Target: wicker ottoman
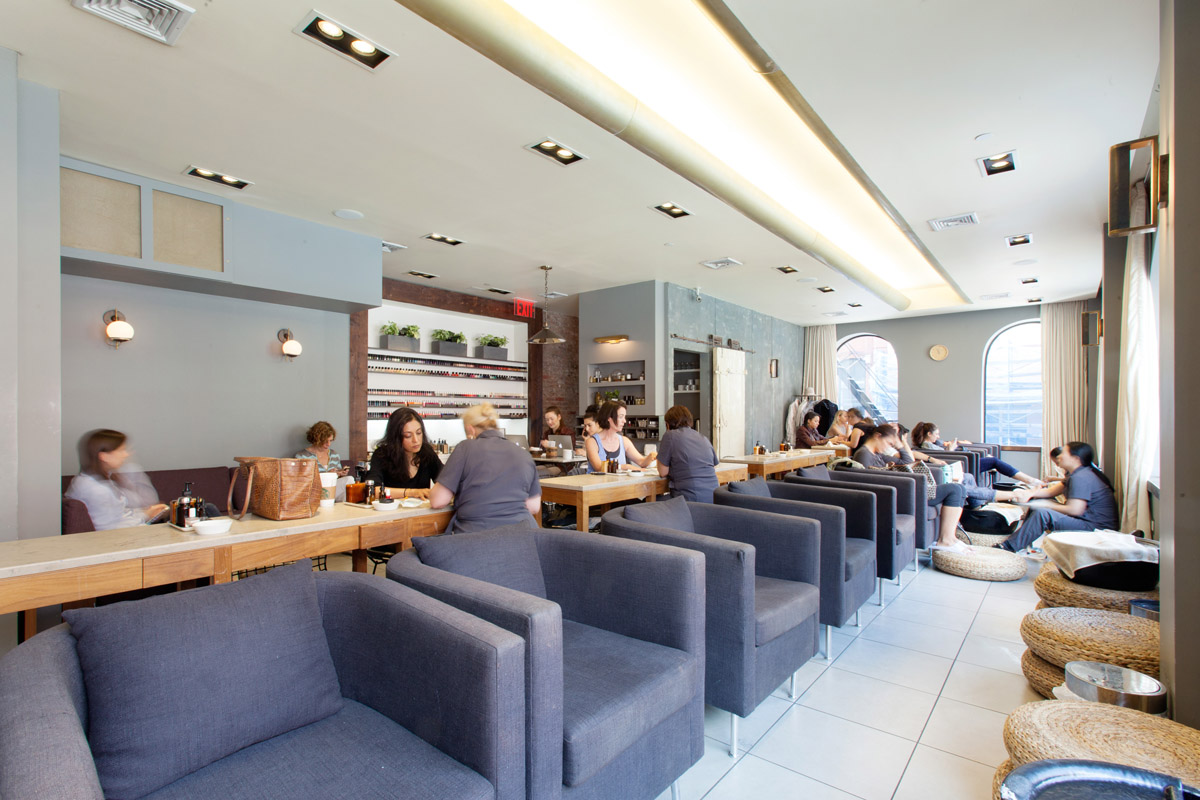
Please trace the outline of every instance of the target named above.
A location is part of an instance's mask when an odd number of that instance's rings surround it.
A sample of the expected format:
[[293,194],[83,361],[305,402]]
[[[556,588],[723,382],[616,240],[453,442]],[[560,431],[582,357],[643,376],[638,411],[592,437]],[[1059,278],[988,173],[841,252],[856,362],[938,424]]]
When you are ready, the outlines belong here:
[[963,554],[941,549],[932,549],[931,554],[932,565],[937,569],[947,573],[970,579],[990,581],[1011,581],[1023,579],[1027,572],[1026,560],[1014,553],[989,547],[980,547],[972,546],[969,553]]
[[1141,768],[1181,778],[1185,784],[1196,785],[1200,782],[1200,731],[1163,718],[1130,709],[1099,703],[1054,700],[1025,704],[1012,711],[1005,724],[1003,735],[1012,768],[1043,759],[1085,759]]
[[1050,607],[1069,607],[1101,609],[1123,613],[1128,613],[1128,602],[1134,599],[1144,599],[1159,600],[1159,592],[1155,590],[1144,592],[1130,592],[1092,587],[1073,582],[1066,578],[1052,562],[1046,562],[1036,578],[1033,586],[1040,598]]
[[992,796],[993,800],[1000,800],[1001,795],[1000,793],[1001,785],[1010,772],[1015,768],[1011,760],[1006,760],[997,768],[993,777],[992,788]]
[[1048,699],[1054,699],[1053,689],[1063,684],[1065,680],[1065,669],[1055,665],[1040,657],[1030,649],[1026,649],[1021,658],[1021,668],[1031,687],[1039,694]]
[[1150,620],[1110,611],[1076,608],[1050,608],[1031,612],[1023,618],[1020,629],[1023,640],[1036,655],[1059,668],[1073,660],[1095,661],[1130,668],[1157,678],[1159,674],[1159,623]]
[[967,544],[982,547],[992,547],[1005,541],[1011,536],[1005,535],[989,534],[969,532],[960,528],[956,530],[956,537],[961,541]]

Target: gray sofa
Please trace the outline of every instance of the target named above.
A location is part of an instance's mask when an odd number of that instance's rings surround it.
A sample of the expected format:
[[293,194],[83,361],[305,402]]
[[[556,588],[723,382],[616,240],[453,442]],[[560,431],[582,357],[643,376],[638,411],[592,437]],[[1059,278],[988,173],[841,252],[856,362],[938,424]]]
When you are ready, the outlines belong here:
[[517,800],[524,796],[524,656],[521,638],[411,590],[379,578],[350,573],[313,573],[308,560],[242,581],[111,606],[64,612],[68,622],[31,638],[0,660],[0,795],[8,800],[118,798],[276,798],[371,797]]
[[818,522],[771,513],[673,498],[666,501],[631,505],[610,510],[602,518],[602,534],[692,550],[704,554],[706,593],[706,642],[705,702],[731,713],[730,754],[736,755],[738,717],[745,717],[817,652],[821,542]]
[[835,493],[845,501],[839,505],[810,502],[811,489],[784,482],[757,477],[751,480],[734,482],[714,492],[714,503],[811,519],[819,523],[821,534],[820,623],[825,627],[825,653],[828,658],[832,651],[832,628],[843,626],[871,595],[876,582],[875,503],[871,497],[863,493],[822,487],[816,491]]
[[576,532],[507,527],[477,534],[460,534],[414,539],[414,549],[397,554],[388,563],[386,576],[520,635],[526,646],[526,753],[527,797],[531,800],[566,798],[653,800],[701,757],[704,749],[704,558],[690,551]]

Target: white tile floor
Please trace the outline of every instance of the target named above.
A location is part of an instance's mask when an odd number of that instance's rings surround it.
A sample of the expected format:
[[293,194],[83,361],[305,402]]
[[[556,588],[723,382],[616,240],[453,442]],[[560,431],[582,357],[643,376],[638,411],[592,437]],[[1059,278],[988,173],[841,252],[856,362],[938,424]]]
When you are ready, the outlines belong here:
[[680,779],[684,800],[758,800],[762,798],[804,798],[808,800],[989,800],[994,770],[1006,757],[1001,735],[1006,714],[1018,705],[1038,699],[1021,675],[1019,621],[1038,601],[1031,584],[1040,564],[1032,562],[1027,579],[1009,583],[976,582],[934,571],[925,562],[920,573],[904,572],[902,586],[885,585],[885,606],[880,610],[873,596],[860,611],[862,627],[835,630],[832,663],[816,657],[801,669],[795,701],[788,697],[786,683],[739,725],[739,758],[728,756],[729,715],[713,708],[706,709],[706,748],[704,757]]

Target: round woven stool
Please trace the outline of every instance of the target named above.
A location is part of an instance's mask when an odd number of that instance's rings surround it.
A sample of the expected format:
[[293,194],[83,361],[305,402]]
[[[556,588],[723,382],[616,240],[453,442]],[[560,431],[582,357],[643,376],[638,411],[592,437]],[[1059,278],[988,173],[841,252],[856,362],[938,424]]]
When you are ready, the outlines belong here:
[[1020,630],[1023,640],[1036,655],[1058,667],[1075,660],[1096,661],[1130,668],[1157,678],[1159,674],[1159,623],[1150,620],[1110,611],[1078,608],[1050,608],[1030,612],[1022,620]]
[[1011,536],[1009,535],[988,534],[969,532],[960,528],[956,530],[956,537],[965,543],[971,545],[983,547],[992,547],[1005,541]]
[[1015,768],[1011,760],[1005,760],[996,770],[993,777],[992,786],[992,796],[993,800],[1000,800],[1000,789],[1005,777]]
[[1031,687],[1039,694],[1048,699],[1054,699],[1053,689],[1063,684],[1065,680],[1065,673],[1064,669],[1053,664],[1040,657],[1030,649],[1026,649],[1021,658],[1021,668]]
[[1159,592],[1155,590],[1144,592],[1131,592],[1093,587],[1073,582],[1066,578],[1052,562],[1046,562],[1034,581],[1034,587],[1037,594],[1049,607],[1068,607],[1101,609],[1124,613],[1128,613],[1130,600],[1139,599],[1159,600]]
[[1085,759],[1130,766],[1179,777],[1185,784],[1196,785],[1200,780],[1200,731],[1163,718],[1130,709],[1100,703],[1053,700],[1025,704],[1012,711],[1005,723],[1003,737],[1013,767],[1044,759]]
[[1054,607],[1048,604],[1047,604],[1045,600],[1039,600],[1038,604],[1035,606],[1035,610],[1039,610]]
[[944,572],[969,579],[991,581],[1014,581],[1025,577],[1027,569],[1025,560],[1014,553],[989,547],[972,546],[969,553],[961,553],[940,549],[931,549],[931,560],[934,567]]

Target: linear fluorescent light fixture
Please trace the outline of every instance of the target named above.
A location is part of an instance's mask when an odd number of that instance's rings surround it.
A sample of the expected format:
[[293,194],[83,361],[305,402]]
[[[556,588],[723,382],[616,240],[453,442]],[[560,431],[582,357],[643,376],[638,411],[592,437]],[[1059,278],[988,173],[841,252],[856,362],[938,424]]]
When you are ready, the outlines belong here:
[[374,71],[394,54],[369,39],[324,15],[314,9],[293,29],[295,33],[370,71]]
[[1016,167],[1016,158],[1015,151],[1007,152],[977,159],[977,163],[983,176],[987,177],[1003,173],[1015,171]]
[[185,174],[202,179],[228,187],[243,190],[254,183],[228,174],[191,165],[185,170]]
[[438,233],[430,233],[421,238],[453,246],[461,245],[464,242],[455,238]]
[[173,0],[71,0],[74,7],[92,14],[167,45],[174,45],[194,13],[194,9]]
[[407,274],[418,277],[430,280],[434,279],[438,277],[437,275],[421,271],[415,270],[410,270]]
[[692,215],[691,213],[678,205],[670,202],[666,202],[652,207],[656,210],[671,218],[678,219]]
[[1030,244],[1032,240],[1031,234],[1025,233],[1027,234],[1022,234],[1010,236],[1005,239],[1007,246],[1012,247],[1020,246]]
[[790,265],[783,265],[785,266],[776,267],[775,269],[780,272],[786,275],[797,273],[798,271],[796,268]]
[[575,149],[562,144],[554,139],[544,138],[525,146],[526,149],[539,154],[563,166],[569,166],[580,162],[588,158],[579,153]]

